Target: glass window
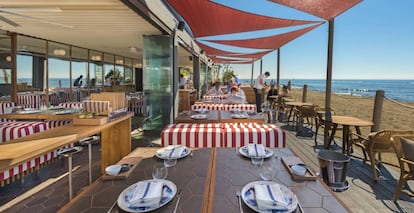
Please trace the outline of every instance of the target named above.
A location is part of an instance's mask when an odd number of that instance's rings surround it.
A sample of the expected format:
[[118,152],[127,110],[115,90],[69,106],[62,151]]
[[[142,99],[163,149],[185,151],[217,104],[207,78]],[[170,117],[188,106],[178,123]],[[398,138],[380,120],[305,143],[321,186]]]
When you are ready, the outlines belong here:
[[96,86],[99,87],[103,85],[104,84],[103,77],[104,76],[103,69],[103,55],[101,52],[91,51],[89,53],[90,64],[89,62],[89,74],[91,78],[94,77],[96,78]]
[[12,82],[11,75],[12,66],[11,59],[11,41],[10,37],[6,34],[4,33],[0,33],[0,100],[10,100],[11,92],[11,80]]
[[114,55],[108,54],[104,54],[104,84],[105,86],[109,86],[114,85],[114,81],[113,81],[116,76],[116,73],[114,73],[115,66],[114,63],[115,59]]
[[49,91],[53,91],[57,88],[70,88],[70,68],[69,53],[70,53],[68,45],[58,44],[60,43],[49,42],[48,45],[49,50],[48,55],[49,53],[48,64],[48,77],[49,77],[48,81]]

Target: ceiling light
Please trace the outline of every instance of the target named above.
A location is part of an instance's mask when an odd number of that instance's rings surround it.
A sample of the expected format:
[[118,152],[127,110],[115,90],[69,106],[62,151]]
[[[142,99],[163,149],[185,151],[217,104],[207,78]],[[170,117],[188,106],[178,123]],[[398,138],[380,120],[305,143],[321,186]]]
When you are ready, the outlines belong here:
[[101,61],[101,56],[99,55],[93,55],[95,56],[91,56],[91,60],[96,61]]
[[123,60],[121,59],[117,60],[114,62],[117,64],[121,64],[122,65],[123,64]]
[[6,56],[6,60],[7,62],[11,62],[11,56]]
[[137,48],[135,47],[129,47],[129,51],[132,53],[136,53],[137,52]]
[[59,56],[65,56],[66,55],[66,51],[63,49],[55,49],[53,52],[54,55]]

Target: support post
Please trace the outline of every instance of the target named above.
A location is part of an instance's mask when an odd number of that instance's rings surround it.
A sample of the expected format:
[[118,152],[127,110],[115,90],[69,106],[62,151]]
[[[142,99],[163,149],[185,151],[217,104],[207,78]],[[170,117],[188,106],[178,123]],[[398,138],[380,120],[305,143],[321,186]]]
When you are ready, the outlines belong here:
[[329,23],[328,43],[327,60],[327,68],[326,81],[326,85],[325,92],[326,90],[325,99],[325,118],[324,139],[324,144],[326,148],[329,148],[330,140],[329,142],[330,138],[329,132],[332,122],[330,115],[331,111],[331,92],[332,74],[333,50],[334,28],[334,20],[330,20]]
[[307,91],[308,85],[306,84],[304,84],[303,88],[302,101],[303,103],[307,102]]
[[278,48],[277,51],[277,71],[276,86],[277,90],[280,91],[280,48]]
[[385,91],[383,90],[377,90],[376,93],[374,105],[373,116],[373,120],[372,120],[374,124],[371,128],[371,132],[376,132],[380,130],[381,119],[383,102],[384,98]]

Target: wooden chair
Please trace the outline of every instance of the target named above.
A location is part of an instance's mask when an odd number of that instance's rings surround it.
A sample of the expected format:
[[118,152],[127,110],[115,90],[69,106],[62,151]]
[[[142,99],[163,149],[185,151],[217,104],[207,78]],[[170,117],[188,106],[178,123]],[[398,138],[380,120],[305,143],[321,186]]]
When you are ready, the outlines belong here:
[[376,169],[376,163],[375,154],[378,153],[378,159],[380,164],[381,160],[381,153],[394,153],[394,151],[391,140],[393,136],[397,135],[401,135],[414,134],[414,131],[392,130],[385,129],[377,132],[370,133],[368,137],[364,137],[355,133],[350,133],[350,138],[349,142],[362,148],[363,153],[365,161],[367,160],[366,154],[370,155],[369,156],[372,170],[373,173],[374,181],[378,182],[378,177]]
[[413,194],[401,190],[403,186],[408,180],[414,180],[414,135],[399,135],[393,137],[392,142],[393,147],[398,159],[400,167],[400,176],[399,181],[392,200],[397,201],[401,192],[402,192],[410,196],[414,196]]
[[[317,144],[317,140],[318,132],[319,128],[324,128],[325,130],[326,126],[325,113],[325,108],[320,107],[316,107],[315,110],[315,137],[314,142],[315,140],[315,147]],[[336,115],[335,111],[332,109],[330,110],[331,114],[332,115]],[[329,132],[330,131],[333,129],[333,125],[331,124],[329,128]],[[342,128],[341,127],[337,127],[337,130],[342,130]]]
[[303,126],[305,119],[309,125],[313,126],[313,120],[315,117],[315,105],[305,105],[297,108],[294,113],[294,117],[296,121],[296,127],[297,131],[300,131]]

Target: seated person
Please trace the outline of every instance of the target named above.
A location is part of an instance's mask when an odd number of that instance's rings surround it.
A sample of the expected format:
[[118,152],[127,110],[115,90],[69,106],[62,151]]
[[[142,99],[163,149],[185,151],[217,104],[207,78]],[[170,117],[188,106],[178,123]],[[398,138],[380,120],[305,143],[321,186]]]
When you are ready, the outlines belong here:
[[279,93],[279,98],[287,97],[290,96],[286,85],[283,85],[282,89]]
[[229,94],[230,94],[231,90],[231,89],[234,85],[233,81],[232,80],[228,80],[226,87],[226,93]]
[[270,90],[268,91],[267,96],[267,100],[269,100],[269,102],[274,102],[275,100],[275,98],[271,98],[270,96],[276,96],[278,95],[278,91],[275,86],[274,84],[271,84]]
[[230,91],[230,92],[225,100],[225,103],[234,104],[242,104],[246,103],[246,97],[240,94],[239,92],[239,88],[237,86],[233,86]]
[[213,85],[215,86],[211,88],[208,93],[210,95],[222,95],[223,93],[221,89],[221,83],[219,82],[217,82]]

